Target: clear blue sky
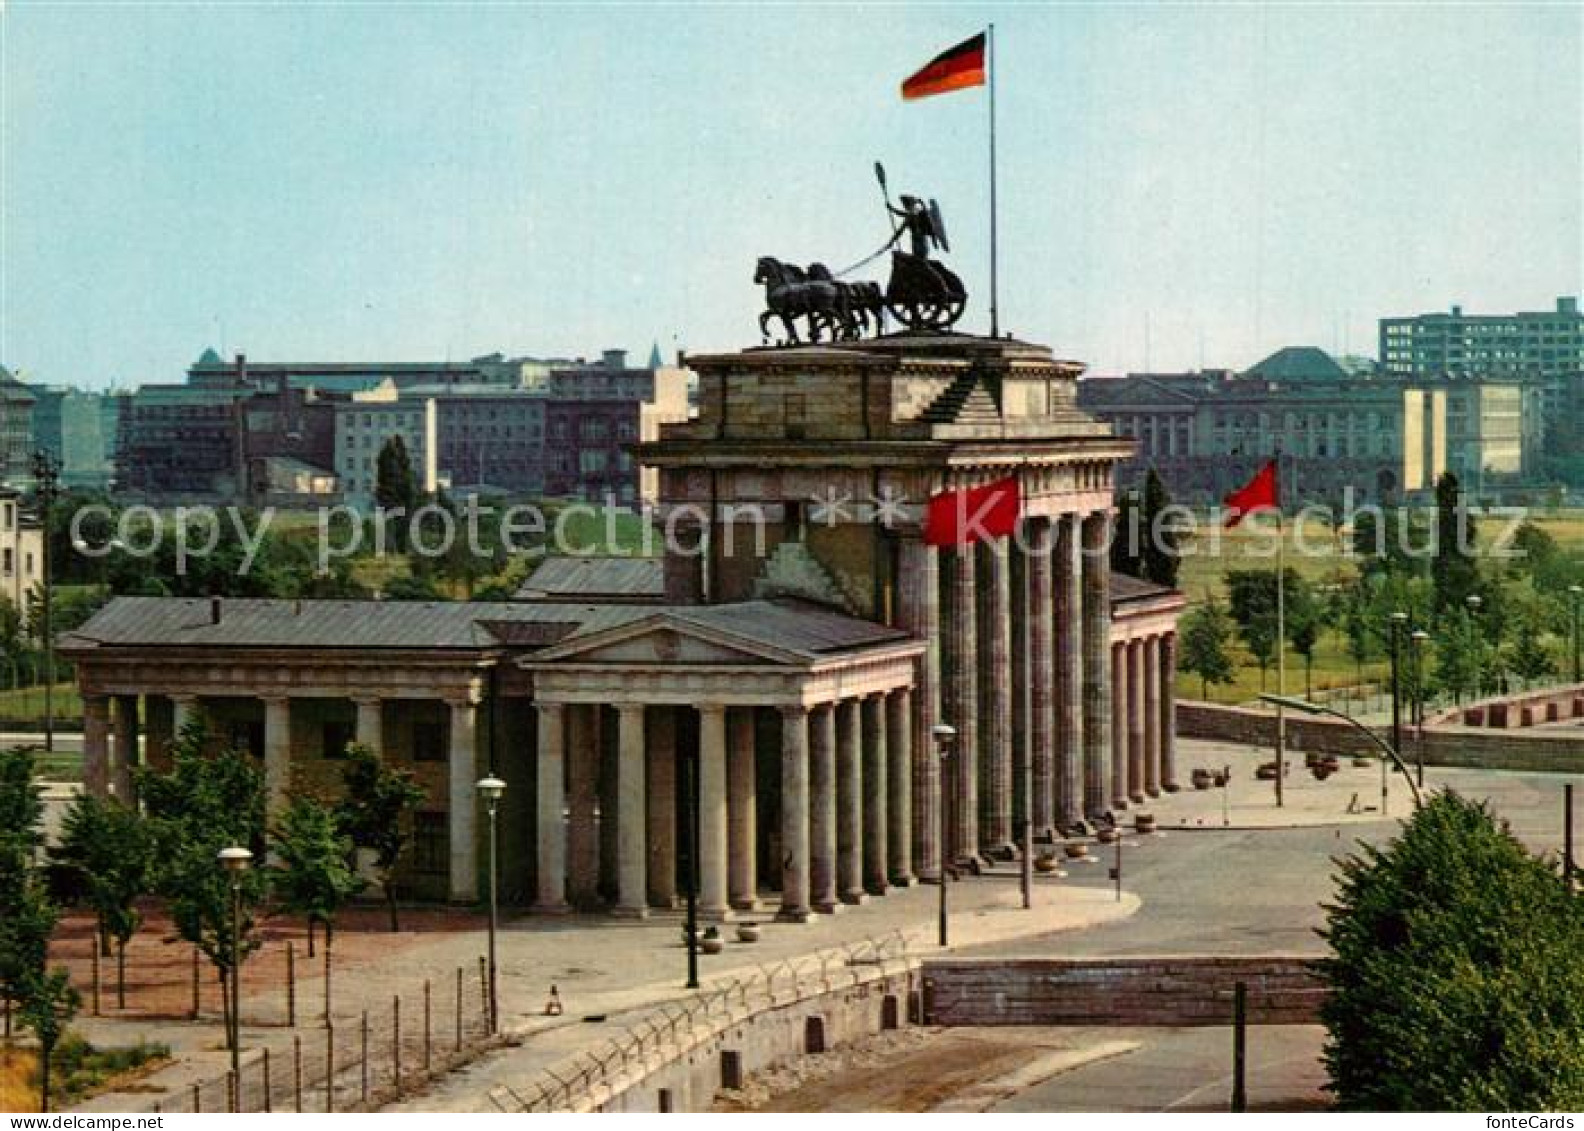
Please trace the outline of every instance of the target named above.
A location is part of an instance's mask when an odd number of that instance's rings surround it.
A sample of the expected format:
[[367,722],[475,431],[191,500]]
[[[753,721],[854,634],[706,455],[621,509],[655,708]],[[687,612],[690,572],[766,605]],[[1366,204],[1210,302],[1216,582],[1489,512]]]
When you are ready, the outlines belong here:
[[1469,310],[1541,309],[1581,287],[1581,9],[1577,6],[1243,6],[547,7],[466,5],[70,6],[12,1],[3,8],[3,274],[0,361],[39,380],[96,385],[176,379],[206,345],[268,359],[462,358],[484,352],[589,353],[603,346],[722,349],[754,342],[758,296],[749,282],[757,254],[843,265],[871,251],[887,232],[870,163],[885,160],[895,189],[939,197],[974,301],[965,328],[986,325],[986,106],[980,90],[904,105],[896,84],[933,54],[995,19],[1000,80],[1003,326],[1102,371],[1248,364],[1286,343],[1374,353],[1374,318],[1462,304]]

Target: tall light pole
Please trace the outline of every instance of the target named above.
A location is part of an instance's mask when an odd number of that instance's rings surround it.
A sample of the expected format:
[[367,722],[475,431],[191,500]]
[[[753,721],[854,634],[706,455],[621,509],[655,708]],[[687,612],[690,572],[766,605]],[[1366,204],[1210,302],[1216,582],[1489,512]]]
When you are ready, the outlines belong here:
[[60,464],[47,450],[39,449],[34,453],[32,467],[36,495],[43,525],[41,544],[42,611],[42,636],[45,664],[45,751],[52,752],[54,748],[54,710],[53,693],[55,677],[50,541],[50,519],[58,493]]
[[1424,736],[1425,714],[1424,657],[1425,648],[1430,639],[1429,633],[1422,629],[1417,629],[1411,634],[1413,663],[1413,717],[1416,741],[1416,771],[1417,783],[1422,790],[1424,783]]
[[1581,674],[1581,606],[1584,606],[1584,586],[1573,584],[1568,587],[1572,608],[1572,678],[1575,685],[1584,681],[1584,674]]
[[244,847],[234,845],[222,849],[216,857],[230,879],[231,909],[231,957],[229,982],[230,1000],[230,1020],[228,1036],[235,1103],[238,1110],[241,1106],[240,1047],[240,974],[243,952],[241,932],[242,877],[250,868],[254,854]]
[[949,851],[946,797],[948,777],[946,770],[947,760],[950,755],[950,747],[957,737],[957,729],[947,724],[937,724],[932,729],[932,737],[936,745],[940,768],[939,778],[942,784],[939,807],[940,817],[939,840],[940,868],[938,914],[938,935],[939,945],[944,948],[948,945],[948,861]]
[[498,979],[497,948],[498,912],[498,823],[497,818],[499,801],[506,788],[506,782],[490,774],[476,783],[477,793],[486,806],[488,817],[488,939],[487,948],[488,1018],[489,1032],[493,1035],[498,1032]]
[[1263,693],[1258,697],[1263,701],[1313,715],[1324,715],[1336,718],[1349,724],[1369,739],[1384,754],[1383,765],[1387,760],[1401,774],[1408,785],[1416,808],[1422,806],[1422,796],[1412,776],[1402,761],[1399,753],[1375,732],[1352,716],[1328,705],[1298,698]]
[[1468,594],[1464,600],[1470,616],[1470,641],[1475,663],[1473,699],[1478,700],[1483,693],[1484,679],[1484,648],[1479,636],[1477,623],[1482,604],[1482,598],[1477,594]]
[[1402,634],[1408,623],[1408,616],[1405,612],[1397,611],[1389,615],[1392,707],[1391,712],[1392,742],[1394,748],[1400,751],[1402,747],[1401,720],[1401,676],[1402,658],[1401,654]]

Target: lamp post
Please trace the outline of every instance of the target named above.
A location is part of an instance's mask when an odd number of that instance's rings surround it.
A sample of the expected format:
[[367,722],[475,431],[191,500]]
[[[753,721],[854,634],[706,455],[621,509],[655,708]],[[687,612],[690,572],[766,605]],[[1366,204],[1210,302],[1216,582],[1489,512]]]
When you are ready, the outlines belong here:
[[233,1089],[237,1109],[241,1108],[240,1045],[240,974],[243,952],[241,933],[242,876],[250,869],[254,854],[245,847],[234,845],[222,849],[216,857],[230,879],[231,909],[231,958],[229,983],[230,999],[230,1022],[228,1031]]
[[1581,606],[1584,606],[1584,586],[1573,584],[1568,587],[1572,610],[1572,678],[1575,685],[1584,681],[1584,669],[1581,669]]
[[492,1035],[498,1032],[498,981],[497,970],[498,888],[498,803],[506,788],[506,782],[490,774],[476,783],[477,793],[486,806],[488,817],[488,937],[487,948],[488,1018],[489,1030]]
[[101,602],[108,597],[108,557],[111,553],[125,549],[124,543],[120,539],[112,538],[106,541],[100,548],[82,538],[77,538],[72,541],[73,548],[80,556],[97,558],[99,563],[99,585]]
[[60,465],[58,460],[43,448],[34,453],[32,467],[35,489],[43,528],[41,542],[42,636],[45,664],[45,751],[52,752],[54,748],[54,638],[52,608],[53,601],[50,546],[50,518],[58,493]]
[[946,771],[947,760],[950,755],[950,747],[957,735],[956,728],[946,724],[937,724],[932,729],[932,737],[936,745],[939,760],[941,785],[939,810],[940,814],[939,840],[940,864],[938,918],[938,935],[939,945],[944,948],[948,945],[948,898],[947,894],[949,845],[946,797],[949,780]]
[[1390,614],[1389,621],[1392,706],[1391,711],[1392,745],[1399,751],[1402,747],[1401,720],[1401,650],[1402,634],[1408,622],[1408,615],[1400,610]]
[[1470,641],[1475,665],[1473,697],[1477,701],[1483,693],[1484,683],[1484,647],[1479,637],[1477,621],[1483,602],[1479,594],[1468,594],[1464,600],[1470,616]]
[[1422,629],[1417,629],[1411,635],[1413,663],[1413,720],[1416,742],[1416,782],[1422,790],[1424,783],[1424,732],[1425,710],[1424,665],[1424,650],[1430,639],[1429,633]]
[[1402,761],[1399,753],[1376,733],[1352,716],[1327,705],[1293,697],[1263,693],[1258,697],[1263,701],[1311,715],[1325,715],[1336,718],[1349,724],[1370,739],[1403,777],[1409,787],[1416,808],[1422,805],[1422,796],[1413,777]]

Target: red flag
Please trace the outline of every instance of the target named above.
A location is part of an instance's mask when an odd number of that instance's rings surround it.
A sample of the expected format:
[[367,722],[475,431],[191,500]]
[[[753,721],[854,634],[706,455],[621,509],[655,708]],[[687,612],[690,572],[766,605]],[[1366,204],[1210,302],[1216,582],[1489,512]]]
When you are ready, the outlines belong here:
[[986,81],[986,35],[982,32],[942,53],[902,83],[901,92],[905,100],[917,99],[965,88],[984,85]]
[[927,544],[937,547],[967,545],[1011,535],[1015,531],[1021,512],[1019,480],[1013,477],[976,487],[938,493],[928,500],[924,522],[924,537]]
[[1277,461],[1273,459],[1266,463],[1247,484],[1225,497],[1223,502],[1229,511],[1224,523],[1225,528],[1235,527],[1245,516],[1264,510],[1279,509],[1279,494]]

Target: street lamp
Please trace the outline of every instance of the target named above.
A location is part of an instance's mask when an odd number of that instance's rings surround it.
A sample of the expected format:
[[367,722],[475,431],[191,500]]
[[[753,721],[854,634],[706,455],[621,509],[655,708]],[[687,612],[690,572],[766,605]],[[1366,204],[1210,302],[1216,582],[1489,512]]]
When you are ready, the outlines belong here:
[[1430,634],[1422,629],[1417,629],[1411,634],[1413,663],[1413,717],[1416,741],[1416,770],[1417,784],[1422,788],[1424,784],[1424,733],[1425,713],[1424,650],[1430,639]]
[[228,1037],[236,1109],[241,1108],[239,984],[243,950],[241,935],[241,904],[243,875],[250,869],[254,854],[245,847],[234,845],[222,849],[217,855],[217,859],[230,878],[231,912],[230,1021]]
[[1392,744],[1394,748],[1400,750],[1402,746],[1401,723],[1401,648],[1402,634],[1408,623],[1408,615],[1400,610],[1389,615],[1391,682],[1392,704],[1391,714]]
[[951,745],[957,737],[956,728],[946,724],[937,724],[932,729],[932,737],[936,745],[940,765],[939,842],[940,869],[939,882],[938,932],[939,945],[944,948],[948,945],[948,899],[947,892],[948,874],[947,861],[949,844],[946,800],[949,786],[946,767]]
[[489,1000],[488,1011],[489,1030],[492,1035],[498,1032],[497,947],[498,907],[498,826],[497,817],[499,801],[506,788],[506,782],[491,774],[478,781],[476,787],[479,797],[486,804],[489,823],[488,850],[488,944],[487,973]]
[[1581,602],[1584,597],[1584,586],[1573,584],[1568,587],[1572,608],[1572,677],[1575,684],[1584,682],[1584,674],[1581,674]]
[[1416,808],[1422,806],[1422,796],[1417,785],[1401,759],[1397,751],[1372,730],[1350,715],[1327,705],[1293,697],[1263,693],[1258,697],[1263,701],[1311,715],[1327,715],[1346,722],[1369,738],[1381,751],[1407,782]]
[[109,539],[101,546],[97,547],[82,538],[75,538],[72,542],[73,549],[82,557],[96,557],[99,561],[99,576],[100,600],[108,598],[108,559],[110,554],[125,549],[125,545],[120,539],[114,538]]
[[1477,630],[1477,621],[1483,602],[1482,598],[1477,594],[1468,594],[1464,600],[1470,616],[1470,636],[1475,663],[1474,684],[1474,699],[1478,700],[1483,693],[1484,687],[1484,649]]
[[42,524],[41,559],[43,639],[45,659],[45,751],[52,752],[54,748],[54,637],[52,612],[53,594],[50,553],[50,517],[58,495],[60,463],[48,450],[40,449],[33,454],[32,469],[36,495]]

